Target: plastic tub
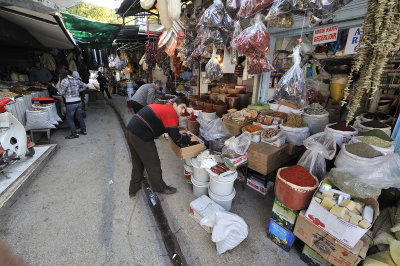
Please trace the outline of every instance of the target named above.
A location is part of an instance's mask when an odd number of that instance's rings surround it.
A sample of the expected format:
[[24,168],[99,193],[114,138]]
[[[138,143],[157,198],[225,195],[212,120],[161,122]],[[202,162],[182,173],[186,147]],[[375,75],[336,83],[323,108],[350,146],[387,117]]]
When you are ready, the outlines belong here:
[[211,174],[210,172],[210,182],[209,186],[211,191],[215,194],[219,196],[227,196],[231,194],[234,189],[233,186],[234,186],[234,182],[237,178],[238,174],[235,172],[231,174],[223,177]]
[[207,182],[201,182],[196,179],[192,176],[191,181],[193,185],[193,192],[196,197],[199,197],[203,195],[207,195],[208,187],[209,183]]
[[196,158],[194,158],[192,159],[193,173],[193,178],[200,182],[209,182],[209,177],[208,172],[204,169],[199,167],[199,166],[197,162]]
[[226,196],[221,196],[216,194],[211,191],[211,189],[208,189],[209,197],[215,202],[221,206],[227,211],[230,211],[234,197],[236,196],[236,192],[234,188],[232,192],[230,195]]

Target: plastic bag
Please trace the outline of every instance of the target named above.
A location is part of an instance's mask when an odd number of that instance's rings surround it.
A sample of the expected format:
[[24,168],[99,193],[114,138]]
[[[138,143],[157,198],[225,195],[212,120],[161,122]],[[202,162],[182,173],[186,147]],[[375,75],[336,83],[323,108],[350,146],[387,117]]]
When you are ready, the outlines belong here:
[[272,27],[288,28],[293,26],[293,20],[292,15],[288,13],[293,9],[291,0],[275,0],[268,13],[265,19]]
[[237,13],[240,7],[240,0],[227,0],[226,9],[231,18],[235,19],[237,17]]
[[321,21],[330,17],[338,10],[353,0],[344,0],[330,1],[326,0],[322,1],[308,0],[304,1],[296,0],[294,1],[297,2],[297,7],[299,7],[303,6],[302,10],[307,9],[309,9],[311,13],[309,16],[310,26],[312,27],[316,25],[321,22]]
[[309,104],[314,103],[318,103],[323,104],[330,95],[330,91],[329,89],[330,85],[323,82],[317,79],[311,79],[307,78],[306,81],[306,89],[307,87],[306,97]]
[[257,14],[254,20],[254,25],[250,26],[240,33],[237,37],[233,39],[232,43],[232,47],[236,48],[240,52],[247,56],[252,58],[256,55],[263,55],[269,50],[270,42],[270,36],[267,29],[263,23],[261,14]]
[[304,122],[308,124],[308,126],[310,129],[310,134],[313,135],[324,131],[326,126],[329,122],[329,114],[327,111],[327,113],[319,115],[311,115],[304,113],[302,116]]
[[261,11],[271,4],[274,1],[272,0],[242,0],[238,14],[239,17],[244,18],[248,18]]
[[200,133],[204,138],[204,139],[208,141],[222,138],[226,138],[230,137],[230,135],[225,126],[220,118],[218,118],[211,120],[206,121],[208,120],[201,119],[201,115],[198,119],[198,120],[200,124]]
[[296,128],[292,127],[288,127],[281,125],[280,126],[280,127],[286,137],[287,142],[288,142],[294,145],[301,146],[303,145],[303,141],[310,136],[309,128],[308,127]]
[[212,56],[208,63],[207,63],[205,68],[206,74],[206,82],[204,83],[211,83],[211,81],[218,80],[222,78],[223,74],[222,68],[218,61],[216,57],[216,53],[217,49],[214,47]]
[[204,12],[198,24],[198,27],[220,27],[224,18],[225,14],[225,9],[223,3],[219,0],[215,0],[212,5],[207,8]]
[[27,130],[36,129],[40,129],[55,128],[55,127],[52,122],[50,116],[50,109],[45,109],[42,111],[32,111],[26,110],[26,120],[27,120],[25,128]]
[[204,217],[200,222],[200,226],[206,226],[213,227],[212,237],[212,241],[216,243],[217,252],[219,255],[238,246],[248,235],[248,227],[245,221],[239,216],[235,214],[229,212],[221,211],[216,212]]
[[292,55],[294,64],[285,74],[277,84],[277,88],[274,95],[274,99],[278,101],[284,101],[289,102],[298,106],[304,106],[306,103],[306,88],[305,79],[303,71],[300,66],[301,60],[300,51],[300,47],[299,45],[293,48],[293,53]]
[[268,58],[264,56],[260,56],[256,55],[255,57],[250,59],[250,61],[248,65],[248,73],[251,74],[260,74],[264,72],[268,72],[273,70],[274,68],[272,64]]
[[251,133],[247,132],[245,132],[236,138],[232,145],[233,150],[238,154],[240,155],[244,155],[247,151],[251,143]]
[[371,158],[367,158],[358,156],[347,151],[346,148],[347,144],[342,145],[342,146],[340,151],[336,158],[334,163],[337,168],[354,168],[352,167],[361,168],[366,168],[368,167],[377,168],[386,160],[385,157],[387,156],[382,156]]
[[326,174],[326,164],[325,160],[332,160],[336,153],[336,140],[331,134],[322,132],[305,139],[304,144],[307,150],[299,160],[298,165],[300,165],[307,169],[310,173],[317,177],[320,181],[324,179]]

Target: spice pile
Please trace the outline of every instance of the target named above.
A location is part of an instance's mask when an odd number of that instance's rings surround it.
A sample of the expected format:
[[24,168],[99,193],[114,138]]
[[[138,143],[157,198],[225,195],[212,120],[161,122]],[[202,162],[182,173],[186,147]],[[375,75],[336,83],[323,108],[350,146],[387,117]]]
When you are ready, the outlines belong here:
[[186,109],[185,111],[181,116],[185,117],[189,117],[190,115],[187,111]]
[[351,126],[350,125],[346,125],[346,122],[339,122],[335,124],[334,124],[328,127],[334,129],[334,130],[343,131],[352,131],[352,132],[356,130]]
[[352,143],[354,144],[349,144],[345,146],[345,149],[350,153],[360,157],[367,158],[374,158],[382,155],[381,154],[381,153],[372,148],[371,146],[365,143]]
[[268,128],[264,130],[262,134],[262,137],[268,139],[272,138],[278,134],[279,132],[279,130],[270,128]]
[[198,116],[194,115],[194,113],[191,113],[190,118],[187,120],[192,121],[197,121],[197,117]]
[[372,120],[374,121],[365,122],[363,122],[360,124],[366,127],[375,128],[385,128],[389,127],[389,126],[382,123],[377,120]]
[[222,100],[218,100],[214,105],[226,106],[226,102],[225,104]]
[[228,167],[221,163],[216,163],[218,164],[210,168],[211,171],[216,174],[219,175],[228,171],[230,171],[230,169]]
[[202,106],[194,106],[193,109],[196,110],[202,110],[205,108]]
[[10,87],[10,92],[16,93],[17,94],[28,95],[32,94],[30,92],[26,91],[19,87],[12,87],[11,89]]
[[14,97],[18,96],[18,94],[11,92],[0,92],[0,98]]
[[33,107],[28,109],[30,110],[28,111],[46,111],[42,108],[38,108]]
[[312,187],[316,185],[316,181],[312,175],[303,167],[299,165],[296,165],[282,169],[279,173],[280,177],[290,183],[301,187]]
[[383,148],[387,148],[392,146],[392,144],[390,142],[383,140],[380,138],[373,136],[360,136],[362,137],[358,137],[358,141],[359,140],[364,143],[372,145]]
[[312,103],[305,111],[306,114],[313,115],[321,115],[329,113],[325,110],[323,106],[322,106],[318,103]]
[[299,128],[302,127],[307,127],[308,125],[302,119],[300,115],[296,114],[289,114],[287,120],[284,124],[284,126],[291,127]]
[[244,133],[245,132],[249,132],[252,133],[254,132],[261,131],[263,128],[257,125],[249,125],[243,128]]
[[362,133],[361,135],[364,136],[374,136],[386,141],[393,141],[393,139],[387,135],[384,131],[378,129],[374,129],[367,132]]
[[216,111],[211,107],[209,106],[205,108],[201,111],[203,112],[208,113],[213,113]]

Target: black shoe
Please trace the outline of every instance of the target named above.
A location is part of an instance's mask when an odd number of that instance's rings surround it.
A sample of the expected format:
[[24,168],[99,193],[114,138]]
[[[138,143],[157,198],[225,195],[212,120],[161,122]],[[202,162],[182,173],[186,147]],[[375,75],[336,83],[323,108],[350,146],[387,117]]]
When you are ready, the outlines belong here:
[[81,135],[87,135],[87,132],[79,131],[78,134]]
[[131,191],[130,189],[129,193],[129,197],[131,197],[131,198],[135,196],[136,196],[137,192],[142,188],[140,186],[139,188]]
[[74,135],[71,134],[71,135],[65,137],[65,139],[70,139],[79,138],[79,135],[78,134]]
[[167,187],[161,192],[159,192],[159,193],[168,195],[173,194],[177,192],[177,189],[173,187],[169,186],[165,186]]

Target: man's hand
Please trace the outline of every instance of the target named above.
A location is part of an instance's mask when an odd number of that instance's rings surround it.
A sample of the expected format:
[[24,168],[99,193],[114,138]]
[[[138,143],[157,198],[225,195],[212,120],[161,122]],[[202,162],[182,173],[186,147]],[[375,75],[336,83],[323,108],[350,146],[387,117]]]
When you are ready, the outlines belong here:
[[182,130],[178,132],[182,135],[186,135],[187,133],[187,131],[186,130]]
[[191,136],[191,141],[193,142],[198,141],[198,138],[195,136]]

